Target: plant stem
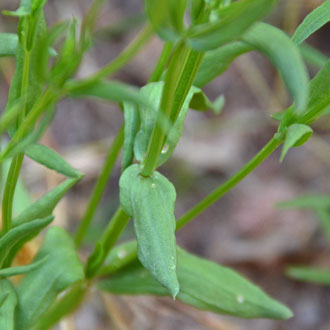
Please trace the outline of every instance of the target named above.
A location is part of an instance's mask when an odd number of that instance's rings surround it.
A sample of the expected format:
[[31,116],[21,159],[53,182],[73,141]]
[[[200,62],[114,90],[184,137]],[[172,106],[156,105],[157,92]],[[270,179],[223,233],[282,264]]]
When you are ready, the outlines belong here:
[[174,123],[179,113],[194,80],[202,60],[203,54],[186,47],[184,42],[180,42],[175,50],[166,75],[164,88],[160,107],[158,111],[157,120],[151,137],[141,173],[144,176],[149,176],[153,172],[157,165],[157,161],[165,142],[166,137],[168,132],[168,128],[165,130],[161,124],[164,118],[169,120],[172,125]]
[[170,55],[173,47],[173,43],[169,42],[166,42],[164,45],[163,49],[156,66],[149,80],[149,83],[155,82],[159,81],[164,70],[168,61]]
[[117,158],[122,147],[124,138],[124,124],[120,129],[108,152],[102,169],[95,185],[90,199],[84,215],[75,235],[75,239],[74,240],[77,247],[79,247],[83,240],[90,225],[96,210],[98,206],[105,189],[114,166]]
[[218,187],[205,198],[186,213],[177,221],[176,226],[176,230],[180,229],[197,216],[204,211],[211,205],[215,202],[234,187],[267,158],[282,142],[274,137],[260,150],[260,152],[253,158],[226,182]]
[[13,158],[8,174],[4,191],[2,203],[2,220],[3,232],[6,233],[11,228],[12,224],[12,214],[14,194],[20,171],[24,158],[24,154],[19,154]]

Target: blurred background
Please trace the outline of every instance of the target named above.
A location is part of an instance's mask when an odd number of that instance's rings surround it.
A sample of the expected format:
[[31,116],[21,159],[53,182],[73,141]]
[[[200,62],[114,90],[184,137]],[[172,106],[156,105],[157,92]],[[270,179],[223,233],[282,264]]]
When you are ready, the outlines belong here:
[[[330,329],[330,288],[290,280],[284,274],[285,267],[292,264],[321,265],[330,267],[330,243],[320,229],[318,220],[312,212],[300,210],[279,210],[275,203],[305,194],[330,194],[330,122],[328,116],[313,125],[315,133],[305,146],[290,151],[283,163],[279,163],[280,149],[276,152],[244,181],[178,233],[178,242],[189,251],[234,268],[262,287],[267,292],[290,307],[295,315],[290,321],[244,320],[198,311],[193,308],[167,298],[137,297],[115,297],[93,291],[80,311],[60,324],[59,329],[77,330],[126,329],[148,329],[289,330]],[[250,53],[237,59],[228,70],[205,88],[206,93],[212,100],[223,94],[227,102],[221,114],[216,115],[212,112],[189,112],[185,125],[183,136],[172,159],[160,169],[177,187],[176,216],[181,215],[229,177],[259,151],[275,132],[277,124],[271,117],[272,113],[282,110],[290,104],[290,99],[276,71],[267,59],[256,53]],[[122,114],[117,105],[90,100],[77,100],[65,99],[58,104],[55,120],[41,141],[54,148],[70,163],[85,174],[84,179],[70,191],[56,209],[55,223],[73,232],[82,216],[108,147],[122,123]],[[99,19],[94,46],[88,53],[78,74],[80,78],[91,74],[117,56],[142,28],[145,22],[141,0],[112,0],[107,2]],[[18,191],[21,207],[40,196],[63,180],[61,176],[25,159],[21,186]],[[115,78],[136,86],[143,86],[149,78],[162,48],[162,42],[154,36],[148,44]],[[82,258],[86,259],[93,245],[118,205],[118,183],[120,167],[118,162],[82,251]],[[318,0],[283,0],[268,20],[291,34],[307,13],[322,2]],[[82,17],[90,5],[91,0],[49,0],[45,8],[49,25],[62,20]],[[1,58],[0,63],[0,109],[4,109],[15,63],[13,59]],[[330,26],[327,25],[307,40],[325,55],[330,56]],[[17,21],[13,18],[0,16],[0,32],[15,32]],[[16,9],[19,0],[0,0],[0,9]],[[21,257],[33,254],[40,243],[36,240]],[[131,225],[123,234],[123,241],[135,236]],[[316,67],[308,66],[311,77],[318,71]]]

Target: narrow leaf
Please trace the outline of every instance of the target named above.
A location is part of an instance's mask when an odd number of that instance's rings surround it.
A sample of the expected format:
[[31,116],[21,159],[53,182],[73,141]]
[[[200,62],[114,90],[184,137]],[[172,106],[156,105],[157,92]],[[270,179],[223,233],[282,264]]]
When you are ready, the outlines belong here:
[[0,277],[9,277],[17,275],[21,275],[27,273],[36,269],[40,267],[48,258],[47,255],[46,257],[38,261],[32,263],[28,265],[22,266],[18,266],[0,269]]
[[0,57],[3,56],[15,56],[16,54],[18,42],[18,38],[17,34],[7,33],[0,33]]
[[0,291],[3,295],[5,298],[0,307],[0,329],[9,330],[13,330],[17,329],[15,326],[15,311],[17,304],[17,297],[14,286],[11,283],[11,282],[5,279],[0,279]]
[[50,257],[37,269],[28,273],[22,280],[17,289],[19,299],[19,303],[17,313],[17,327],[21,330],[29,329],[33,326],[55,301],[58,294],[75,283],[84,279],[84,273],[83,266],[78,256],[71,238],[63,229],[57,227],[53,227],[48,230],[43,243],[35,259],[36,262],[48,256]]
[[179,287],[176,272],[175,222],[174,213],[174,204],[176,197],[175,187],[163,176],[159,173],[155,172],[149,177],[144,177],[140,175],[140,167],[137,165],[130,165],[123,173],[120,179],[120,201],[123,208],[127,214],[133,217],[135,230],[138,243],[138,255],[141,262],[160,283],[167,288],[174,298],[179,292]]
[[[177,298],[182,301],[199,309],[246,318],[261,318],[284,319],[290,318],[292,314],[288,308],[271,298],[259,288],[237,273],[229,268],[221,266],[217,264],[190,254],[179,248],[177,249],[178,263],[178,267],[177,271],[180,284],[180,291]],[[159,285],[150,275],[147,270],[137,263],[133,263],[125,269],[116,273],[100,283],[100,289],[108,291],[117,294],[149,294],[162,296],[167,295],[166,290]]]
[[26,155],[38,163],[43,165],[50,169],[54,170],[59,173],[71,178],[81,178],[83,174],[71,167],[58,153],[46,146],[39,144],[33,144],[29,146],[25,150]]
[[52,190],[43,196],[18,215],[13,221],[13,226],[18,226],[24,223],[27,223],[35,219],[39,218],[43,218],[51,214],[57,204],[62,198],[69,189],[76,183],[78,179],[74,178],[75,179],[69,179],[63,182]]
[[308,84],[309,80],[306,68],[297,47],[284,32],[266,23],[258,23],[254,25],[243,35],[242,40],[246,42],[262,53],[266,55],[280,72],[287,87],[293,97],[295,104],[295,108],[299,114],[305,111],[307,105],[309,93],[309,88]]
[[300,146],[306,142],[307,142],[313,133],[313,131],[309,126],[301,124],[291,124],[293,125],[289,126],[286,132],[285,140],[282,151],[280,159],[280,161],[282,161],[289,150],[291,148]]
[[293,199],[276,204],[277,207],[283,209],[296,209],[300,208],[307,209],[325,209],[330,208],[330,196],[326,195],[304,195]]
[[287,276],[296,280],[306,282],[317,284],[326,285],[330,285],[330,270],[326,270],[318,268],[313,267],[301,266],[291,266],[287,268],[285,272]]
[[227,43],[238,39],[252,24],[261,19],[269,13],[277,1],[275,0],[240,0],[242,1],[235,2],[229,6],[218,11],[217,14],[219,18],[211,22],[194,26],[190,30],[188,34],[192,48],[202,51],[214,49]]
[[139,128],[139,123],[140,123],[138,110],[137,106],[132,103],[124,102],[123,104],[125,124],[124,129],[124,140],[122,160],[122,171],[124,171],[128,166],[132,164],[133,159],[134,155],[134,140]]
[[310,13],[307,16],[304,20],[298,27],[293,36],[292,39],[296,44],[300,44],[312,34],[322,27],[324,25],[330,21],[330,0],[325,0],[321,5],[316,8]]
[[230,65],[236,58],[245,53],[253,50],[253,46],[243,42],[237,41],[207,52],[204,57],[200,68],[194,81],[194,85],[201,88],[202,87],[227,70]]
[[25,242],[27,237],[30,238],[31,235],[37,235],[41,229],[48,225],[53,219],[53,217],[46,217],[48,218],[35,220],[25,224],[15,227],[10,230],[0,238],[0,265],[3,265],[6,258],[11,254],[13,250],[16,251],[18,247],[22,247],[22,242]]

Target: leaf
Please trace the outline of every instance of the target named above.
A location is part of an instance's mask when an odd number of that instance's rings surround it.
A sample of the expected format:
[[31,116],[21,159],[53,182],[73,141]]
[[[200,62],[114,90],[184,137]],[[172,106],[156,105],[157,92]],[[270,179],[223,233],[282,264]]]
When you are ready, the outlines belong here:
[[36,262],[34,262],[28,265],[5,268],[4,268],[0,270],[0,277],[8,277],[25,274],[26,273],[34,270],[40,267],[48,258],[47,256],[42,259]]
[[120,179],[120,201],[124,211],[134,219],[134,226],[138,243],[138,256],[140,261],[161,284],[166,287],[174,298],[177,294],[179,290],[179,286],[176,273],[175,221],[174,214],[174,206],[176,195],[174,186],[163,176],[159,173],[155,172],[149,177],[144,177],[140,175],[140,167],[137,165],[130,165],[123,173]]
[[310,45],[309,45],[305,43],[299,46],[299,48],[302,55],[306,62],[307,63],[313,67],[317,69],[321,69],[322,68],[326,65],[328,61],[328,57],[318,50]]
[[[42,229],[52,222],[53,217],[48,217],[44,219],[38,219],[12,228],[7,232],[0,238],[0,266],[8,267],[12,259],[18,250],[26,241],[32,237],[36,236],[40,231]],[[10,261],[7,261],[9,257]]]
[[145,99],[140,96],[138,89],[126,84],[121,83],[112,81],[99,81],[92,84],[79,83],[74,81],[68,84],[69,95],[72,97],[92,97],[106,101],[119,102],[131,102],[135,104],[141,104],[146,105]]
[[203,9],[205,2],[204,0],[193,0],[189,2],[191,3],[190,7],[190,18],[193,24],[196,23],[197,20],[200,14],[202,9]]
[[123,104],[125,124],[124,129],[124,141],[122,159],[122,171],[124,171],[128,166],[132,164],[133,159],[134,155],[134,141],[139,128],[139,124],[140,122],[139,117],[138,110],[137,106],[132,103],[124,102]]
[[202,90],[199,91],[195,93],[194,92],[192,99],[190,100],[189,107],[190,108],[194,110],[201,111],[213,110],[214,114],[219,114],[224,106],[225,100],[223,95],[221,95],[213,102],[209,100],[209,99]]
[[[288,308],[271,298],[259,288],[237,273],[229,268],[217,264],[190,254],[178,247],[177,252],[178,261],[177,266],[177,271],[180,284],[180,291],[177,298],[182,301],[199,309],[246,318],[262,318],[285,319],[289,318],[293,315]],[[149,294],[162,296],[167,294],[165,290],[159,285],[141,265],[135,263],[109,277],[108,279],[100,282],[99,286],[101,290],[105,290],[117,294]]]
[[95,248],[93,252],[89,257],[87,261],[86,270],[86,277],[91,279],[98,269],[101,263],[102,264],[104,260],[104,250],[103,246],[101,242],[97,242]]
[[67,293],[57,301],[55,303],[38,321],[35,327],[33,327],[33,330],[42,330],[49,329],[56,325],[61,319],[75,311],[80,304],[83,300],[87,292],[87,288],[85,283],[77,283],[72,287],[68,293]]
[[319,6],[306,16],[303,22],[299,25],[292,38],[292,39],[296,44],[300,44],[312,34],[322,27],[324,25],[330,21],[330,0],[326,0]]
[[129,264],[137,258],[137,244],[136,239],[123,244],[111,250],[108,257],[107,256],[106,264],[98,273],[98,275],[107,275],[116,271]]
[[9,33],[0,33],[0,57],[3,56],[15,56],[16,54],[18,41],[18,37],[17,34]]
[[218,11],[217,14],[219,18],[217,20],[207,23],[194,26],[189,30],[188,35],[189,41],[192,48],[201,51],[214,49],[227,43],[238,39],[252,24],[261,19],[269,13],[277,1],[275,0],[240,0],[242,1],[236,2],[225,8]]
[[304,195],[287,201],[283,201],[279,203],[276,204],[277,207],[281,209],[296,209],[300,208],[307,209],[323,209],[330,208],[330,196],[326,195]]
[[295,108],[300,115],[305,111],[308,102],[309,90],[308,82],[309,82],[307,71],[301,56],[297,47],[282,31],[266,23],[257,23],[250,28],[242,37],[242,40],[246,42],[257,50],[266,55],[280,72],[287,87],[293,97],[295,104]]
[[326,64],[311,81],[310,86],[310,94],[308,106],[308,112],[301,120],[305,123],[310,123],[316,120],[322,113],[330,104],[330,59]]
[[194,85],[201,88],[202,87],[227,70],[230,65],[236,58],[245,53],[254,50],[252,46],[240,41],[237,41],[207,52],[204,57],[201,65],[194,82]]
[[57,204],[62,198],[67,191],[77,182],[77,178],[73,178],[75,179],[70,179],[63,182],[52,190],[40,198],[26,209],[19,214],[13,221],[13,226],[18,226],[24,223],[27,223],[35,219],[45,217],[51,214]]
[[291,267],[287,267],[285,272],[287,276],[296,280],[306,282],[317,284],[328,285],[330,285],[330,271],[318,268],[313,267],[301,266],[289,266]]
[[[139,107],[139,112],[141,123],[140,128],[135,138],[134,145],[134,155],[139,162],[143,161],[145,156],[152,133],[152,132],[157,120],[157,113],[156,109],[160,108],[160,104],[164,86],[164,82],[157,82],[153,83],[150,83],[142,88],[140,92],[143,97],[147,99],[149,103],[153,105],[153,107]],[[159,166],[165,163],[173,153],[182,134],[182,130],[189,106],[195,94],[202,93],[200,89],[192,86],[189,91],[185,99],[178,116],[174,124],[169,130],[167,138],[165,142],[164,148],[159,157],[157,165]]]
[[155,30],[162,39],[168,41],[174,41],[183,33],[184,27],[184,15],[187,3],[187,0],[165,0],[161,1],[145,0],[145,8],[150,21]]
[[1,296],[6,298],[5,299],[0,306],[0,329],[9,330],[13,330],[17,329],[15,326],[15,311],[17,304],[17,297],[14,286],[11,283],[11,282],[5,279],[0,279],[0,291],[3,295]]
[[17,289],[19,301],[17,313],[17,328],[21,330],[30,329],[42,316],[55,301],[58,294],[70,286],[84,279],[84,273],[83,266],[78,256],[71,238],[62,228],[57,227],[53,227],[48,230],[43,243],[34,261],[42,260],[46,255],[50,257],[37,269],[28,273],[22,280]]
[[71,178],[82,178],[83,174],[77,170],[72,168],[59,154],[50,148],[44,145],[38,144],[33,144],[29,146],[25,150],[26,155],[38,163],[45,166],[50,169]]
[[282,162],[285,156],[291,147],[297,147],[302,145],[307,142],[313,133],[313,131],[309,126],[302,124],[291,124],[293,125],[289,126],[286,132],[285,140],[282,151],[280,159],[281,163]]

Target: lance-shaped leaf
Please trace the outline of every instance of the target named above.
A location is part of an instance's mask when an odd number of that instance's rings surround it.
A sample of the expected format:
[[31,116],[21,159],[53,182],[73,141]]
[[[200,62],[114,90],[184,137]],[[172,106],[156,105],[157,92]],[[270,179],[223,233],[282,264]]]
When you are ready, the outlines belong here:
[[227,70],[230,65],[235,59],[241,55],[254,49],[252,46],[244,42],[237,41],[207,52],[204,57],[201,65],[194,82],[194,85],[201,88],[202,87]]
[[281,202],[276,204],[277,207],[281,209],[295,209],[299,208],[308,209],[325,209],[330,208],[330,196],[326,195],[304,195],[293,199]]
[[291,148],[300,146],[307,142],[313,133],[313,131],[309,126],[302,124],[291,124],[293,125],[289,126],[286,132],[285,140],[282,151],[280,159],[280,161],[282,161],[289,150]]
[[184,29],[184,15],[187,3],[187,0],[165,0],[161,1],[145,0],[145,8],[151,24],[157,32],[161,39],[167,40],[174,41],[183,33]]
[[92,83],[87,84],[84,82],[74,81],[67,84],[67,88],[70,96],[75,97],[91,97],[99,99],[106,101],[119,102],[132,102],[136,104],[146,104],[145,99],[139,94],[139,90],[131,86],[126,84],[113,81],[99,81]]
[[330,270],[321,269],[321,268],[302,266],[289,266],[291,267],[287,267],[285,272],[287,276],[296,280],[317,284],[326,285],[330,285]]
[[219,18],[211,22],[194,26],[189,31],[188,36],[192,48],[202,51],[214,49],[227,43],[236,40],[255,22],[261,19],[270,12],[277,1],[275,0],[243,0],[234,3],[227,7],[217,12]]
[[9,330],[13,330],[17,329],[15,326],[15,311],[17,304],[17,297],[15,289],[11,282],[5,279],[0,279],[0,288],[1,296],[4,297],[0,306],[0,329]]
[[81,178],[83,174],[77,170],[73,168],[56,152],[52,149],[44,145],[38,144],[34,144],[27,147],[26,152],[25,150],[26,155],[38,163],[47,167],[48,168],[66,176],[70,178],[76,178],[74,177]]
[[39,268],[25,275],[17,289],[19,301],[16,319],[18,329],[23,330],[30,329],[34,324],[48,309],[54,302],[59,293],[75,283],[84,279],[84,273],[83,266],[78,256],[71,238],[62,228],[53,227],[48,230],[43,243],[35,259],[37,261],[42,259],[48,255],[48,259]]
[[330,0],[325,0],[321,5],[316,8],[310,13],[307,16],[304,20],[298,27],[293,36],[292,39],[296,44],[300,44],[312,34],[322,27],[324,25],[330,21]]
[[133,159],[134,155],[134,141],[139,128],[140,121],[139,118],[138,107],[132,103],[124,102],[123,107],[125,121],[124,132],[124,140],[122,160],[122,171],[124,171],[128,166],[132,164]]
[[[53,219],[53,217],[46,217],[48,218],[35,220],[25,224],[20,225],[16,227],[12,228],[7,232],[0,238],[0,265],[2,266],[4,265],[8,267],[13,257],[26,241],[37,235],[40,231],[42,229],[50,223]],[[9,257],[10,261],[7,261]]]
[[46,257],[42,259],[32,263],[28,265],[11,267],[7,268],[4,268],[0,270],[0,277],[8,277],[25,274],[26,273],[34,270],[41,266],[48,258],[47,255]]
[[[139,112],[141,123],[140,128],[135,138],[134,145],[134,155],[139,162],[143,161],[147,151],[148,146],[152,133],[152,132],[157,120],[157,110],[160,106],[161,99],[164,86],[164,82],[154,82],[156,83],[151,83],[141,88],[141,93],[153,107],[139,107]],[[194,106],[194,102],[196,107],[196,98],[194,101],[194,96],[201,101],[198,105],[201,108],[205,109],[208,105],[214,109],[220,110],[221,106],[221,103],[214,105],[207,99],[205,95],[201,96],[202,92],[199,88],[192,86],[187,95],[182,106],[176,121],[170,129],[163,149],[159,157],[157,165],[159,166],[165,163],[173,153],[179,141],[182,134],[182,130],[189,106]]]
[[7,33],[0,33],[0,57],[5,56],[15,56],[16,54],[18,42],[18,38],[17,34]]
[[47,216],[51,214],[57,204],[62,198],[69,189],[77,182],[77,178],[69,179],[63,182],[52,190],[43,196],[18,215],[13,221],[13,226],[17,226],[21,224],[26,223],[38,218],[42,218]]
[[287,87],[293,97],[295,104],[295,108],[300,115],[306,108],[309,95],[309,88],[308,84],[309,80],[305,65],[297,47],[284,32],[266,23],[257,23],[250,28],[242,37],[242,40],[246,42],[257,50],[266,55],[280,72]]
[[133,217],[135,230],[138,243],[138,255],[141,262],[160,283],[167,288],[174,298],[179,291],[179,286],[176,273],[176,258],[174,205],[176,197],[175,187],[163,176],[159,173],[155,172],[149,177],[144,177],[140,175],[140,167],[137,165],[130,165],[123,173],[120,179],[120,201],[123,208],[127,214]]
[[[199,309],[246,318],[261,318],[284,319],[290,318],[292,314],[288,308],[271,298],[259,288],[243,277],[231,269],[193,255],[177,247],[177,270],[180,286],[180,292],[176,298]],[[132,264],[125,269],[116,273],[100,283],[100,289],[108,291],[117,294],[148,294],[164,296],[168,294],[165,289],[160,286],[141,265],[136,262]]]

